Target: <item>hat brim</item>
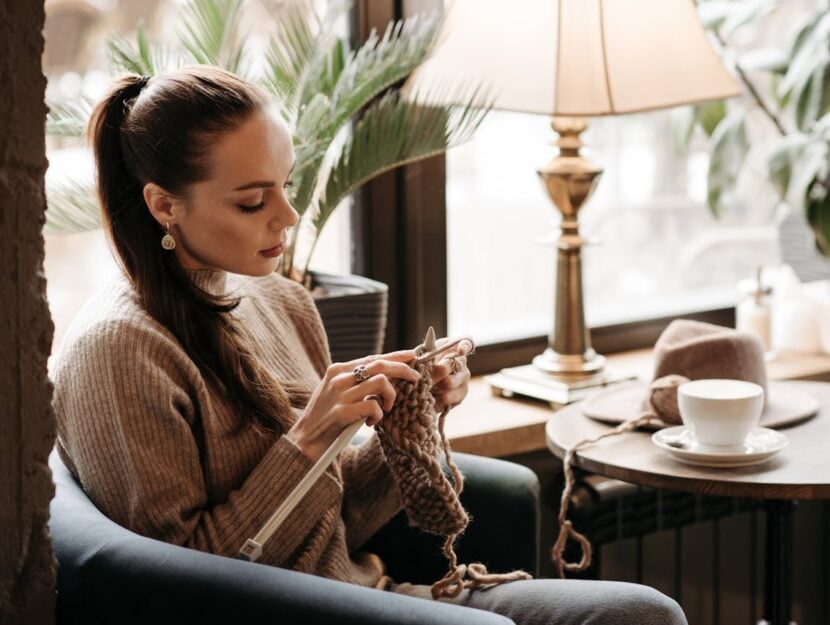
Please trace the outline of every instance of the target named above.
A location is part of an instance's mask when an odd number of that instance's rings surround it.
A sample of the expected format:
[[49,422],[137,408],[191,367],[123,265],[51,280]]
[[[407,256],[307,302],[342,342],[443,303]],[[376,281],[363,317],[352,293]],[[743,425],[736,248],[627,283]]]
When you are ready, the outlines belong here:
[[[761,427],[778,428],[795,425],[811,418],[818,412],[819,402],[810,394],[785,381],[773,381],[768,383],[767,401],[759,423]],[[648,390],[649,382],[636,381],[631,383],[623,384],[600,392],[587,399],[583,405],[583,414],[593,419],[610,424],[618,424],[638,417],[643,411],[643,402]],[[658,421],[648,426],[643,429],[659,429],[673,425]]]

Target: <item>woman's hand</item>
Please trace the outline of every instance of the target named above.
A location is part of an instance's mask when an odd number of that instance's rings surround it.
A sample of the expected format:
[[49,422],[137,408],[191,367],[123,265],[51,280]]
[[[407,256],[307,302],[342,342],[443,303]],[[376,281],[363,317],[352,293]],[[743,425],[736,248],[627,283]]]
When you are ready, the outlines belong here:
[[[460,403],[467,395],[471,374],[467,366],[467,355],[469,351],[469,343],[461,342],[456,346],[454,351],[444,356],[436,362],[432,368],[431,378],[433,383],[432,392],[436,402],[436,409],[439,413],[446,407],[452,408]],[[436,347],[440,347],[448,342],[447,338],[436,340]]]
[[[385,354],[373,355],[347,362],[332,364],[327,370],[322,380],[313,393],[302,415],[286,434],[312,462],[316,462],[346,427],[359,420],[366,419],[366,424],[372,426],[379,422],[393,406],[396,394],[390,379],[402,379],[415,383],[420,379],[420,374],[407,364],[415,358],[415,350],[403,350]],[[360,364],[366,367],[366,379],[360,383],[356,378],[354,371]]]

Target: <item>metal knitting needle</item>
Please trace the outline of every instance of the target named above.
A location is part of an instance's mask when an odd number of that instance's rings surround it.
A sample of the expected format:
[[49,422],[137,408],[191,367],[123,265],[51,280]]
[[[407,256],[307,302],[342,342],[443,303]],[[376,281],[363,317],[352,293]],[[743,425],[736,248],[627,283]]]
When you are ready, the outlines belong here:
[[[247,539],[239,553],[239,558],[247,561],[256,562],[262,554],[262,547],[272,536],[342,450],[346,447],[365,421],[363,417],[347,427],[340,434],[296,486],[254,537]],[[468,341],[473,349],[468,353],[474,353],[474,342],[469,337],[463,337],[435,349],[434,329],[430,327],[424,342],[419,348],[431,347],[431,349],[420,355],[414,362],[423,363],[446,351],[463,341]]]

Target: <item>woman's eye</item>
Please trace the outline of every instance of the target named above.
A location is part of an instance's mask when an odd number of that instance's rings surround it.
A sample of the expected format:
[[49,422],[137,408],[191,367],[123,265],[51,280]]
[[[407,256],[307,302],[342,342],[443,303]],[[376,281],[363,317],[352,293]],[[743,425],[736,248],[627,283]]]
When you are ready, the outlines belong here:
[[245,213],[255,213],[262,209],[264,205],[264,200],[258,204],[254,205],[236,205]]
[[294,181],[290,179],[286,181],[284,185],[283,184],[284,189],[287,189],[294,186]]

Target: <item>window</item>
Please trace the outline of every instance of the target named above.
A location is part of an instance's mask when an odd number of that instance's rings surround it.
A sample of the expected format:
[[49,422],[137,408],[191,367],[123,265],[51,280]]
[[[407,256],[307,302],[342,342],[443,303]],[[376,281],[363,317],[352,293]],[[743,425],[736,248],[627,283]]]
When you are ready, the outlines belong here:
[[[675,148],[671,111],[591,120],[582,153],[605,169],[596,190],[579,215],[582,237],[599,240],[583,250],[583,277],[587,324],[596,327],[735,304],[737,281],[750,276],[756,266],[778,263],[777,234],[770,220],[773,198],[746,205],[717,221],[705,207],[707,152],[701,140],[686,155]],[[553,245],[560,216],[534,172],[556,153],[549,144],[554,136],[546,117],[496,112],[489,117],[473,141],[447,153],[448,330],[451,335],[470,333],[487,344],[549,333],[552,324],[556,255]]]

